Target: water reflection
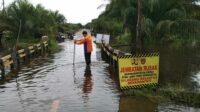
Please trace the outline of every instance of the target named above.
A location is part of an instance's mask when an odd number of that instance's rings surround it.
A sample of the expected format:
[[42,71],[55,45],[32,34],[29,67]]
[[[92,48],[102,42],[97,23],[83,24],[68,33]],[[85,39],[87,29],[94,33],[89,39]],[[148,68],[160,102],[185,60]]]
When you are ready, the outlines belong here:
[[92,91],[93,87],[93,83],[91,70],[90,66],[87,66],[85,70],[84,77],[83,87],[82,90],[84,94],[83,99],[84,97],[84,103],[87,103],[89,99],[89,95]]
[[197,82],[198,82],[198,86],[200,89],[200,72],[196,73],[198,74],[192,79]]
[[87,94],[91,93],[93,86],[92,75],[90,66],[87,66],[85,70],[84,78],[85,76],[83,88],[83,93],[87,95]]
[[102,61],[101,52],[101,50],[97,50],[96,53],[96,57],[97,61]]
[[19,99],[19,101],[21,105],[21,106],[23,109],[24,110],[25,110],[25,106],[26,107],[23,102],[23,97],[22,99],[23,95],[23,91],[18,80],[18,78],[16,78],[15,83],[16,81],[16,85],[17,95]]
[[123,95],[120,99],[119,108],[119,112],[156,112],[157,110],[158,104],[149,100],[145,98],[141,98],[129,97],[123,97]]
[[160,49],[161,54],[160,71],[160,84],[165,85],[171,83],[174,85],[181,85],[181,86],[190,90],[194,90],[198,88],[198,82],[194,80],[193,81],[193,77],[196,77],[197,73],[200,69],[200,63],[199,65],[200,60],[198,57],[199,53],[200,55],[199,49],[197,52],[197,49],[185,48],[181,48],[173,49],[164,47]]
[[151,100],[147,98],[139,97],[129,97],[122,96],[120,97],[119,108],[119,112],[199,112],[200,110],[197,108],[189,107],[184,105],[180,105],[170,102],[158,102],[154,100]]

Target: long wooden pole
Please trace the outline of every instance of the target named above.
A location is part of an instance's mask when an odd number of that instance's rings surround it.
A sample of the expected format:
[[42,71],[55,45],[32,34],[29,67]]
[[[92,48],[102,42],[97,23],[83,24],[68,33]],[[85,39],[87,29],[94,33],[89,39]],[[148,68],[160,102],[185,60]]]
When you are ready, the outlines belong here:
[[74,42],[74,46],[73,59],[73,65],[75,65],[75,60],[76,48],[76,44]]

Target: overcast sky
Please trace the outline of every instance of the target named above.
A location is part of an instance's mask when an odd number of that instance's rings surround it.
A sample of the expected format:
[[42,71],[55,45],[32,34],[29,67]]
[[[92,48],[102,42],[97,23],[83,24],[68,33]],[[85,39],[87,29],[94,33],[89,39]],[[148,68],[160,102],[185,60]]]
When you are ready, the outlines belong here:
[[[61,13],[64,14],[67,19],[68,22],[75,23],[80,23],[85,24],[89,22],[93,19],[98,17],[98,15],[106,8],[102,8],[99,10],[98,11],[97,7],[104,3],[106,3],[105,0],[28,0],[35,5],[37,4],[41,4],[47,9],[53,10],[53,11],[57,10]],[[6,6],[15,0],[5,0]],[[0,4],[1,2],[2,4],[2,0],[0,0]],[[0,5],[1,8],[1,4]]]

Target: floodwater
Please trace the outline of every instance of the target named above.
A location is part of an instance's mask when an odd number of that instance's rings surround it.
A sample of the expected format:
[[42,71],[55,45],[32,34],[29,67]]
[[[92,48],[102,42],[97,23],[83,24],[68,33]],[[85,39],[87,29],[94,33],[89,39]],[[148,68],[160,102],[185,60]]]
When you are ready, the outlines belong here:
[[171,84],[177,86],[181,86],[189,91],[200,91],[200,52],[199,47],[193,48],[177,48],[175,49],[164,47],[159,51],[161,52],[160,75],[161,75],[160,80],[160,84],[163,85]]
[[72,41],[67,41],[59,45],[63,48],[60,52],[47,56],[38,58],[31,62],[28,66],[24,67],[18,72],[16,77],[5,81],[1,81],[0,88],[0,112],[158,112],[196,112],[200,111],[200,109],[196,109],[191,107],[187,107],[169,102],[158,102],[152,101],[148,99],[143,98],[129,97],[122,96],[120,91],[114,78],[115,74],[111,74],[108,64],[101,60],[100,51],[94,44],[94,51],[92,55],[92,63],[91,67],[86,67],[84,62],[83,51],[83,46],[76,46],[76,56],[75,65],[73,65],[73,53],[74,45]]

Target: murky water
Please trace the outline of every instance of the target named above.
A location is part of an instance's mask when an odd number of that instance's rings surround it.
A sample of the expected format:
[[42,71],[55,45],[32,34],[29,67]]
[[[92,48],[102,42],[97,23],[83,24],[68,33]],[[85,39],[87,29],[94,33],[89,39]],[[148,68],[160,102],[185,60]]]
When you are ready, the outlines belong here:
[[112,111],[117,111],[118,107],[119,93],[117,87],[114,82],[109,76],[108,68],[108,64],[101,61],[97,61],[95,53],[94,51],[92,58],[93,62],[91,68],[86,68],[84,61],[83,52],[82,46],[77,46],[76,51],[76,62],[74,67],[72,63],[73,61],[73,42],[68,41],[61,44],[63,50],[57,54],[53,55],[43,58],[36,59],[27,67],[23,67],[19,73],[17,78],[9,81],[1,85],[0,94],[0,112],[50,112],[53,101],[59,101],[60,112],[71,112],[69,111],[77,112],[88,111],[92,112],[97,111],[107,112]]
[[183,48],[179,49],[163,48],[161,50],[161,61],[160,66],[161,68],[160,75],[161,73],[160,82],[161,85],[165,85],[170,83],[174,85],[179,85],[189,90],[190,91],[196,90],[200,90],[200,82],[199,78],[200,68],[200,52],[199,48]]
[[10,80],[5,81],[1,82],[0,89],[0,112],[52,112],[52,110],[59,110],[56,112],[153,112],[157,111],[164,112],[196,112],[200,111],[199,109],[192,108],[179,105],[168,102],[158,103],[159,102],[154,102],[148,99],[131,97],[126,97],[122,96],[119,90],[113,77],[114,74],[110,74],[109,65],[102,61],[100,55],[100,50],[94,46],[94,51],[92,55],[92,64],[90,68],[85,66],[83,54],[83,50],[82,46],[76,46],[76,62],[73,66],[73,41],[65,41],[67,42],[60,44],[63,50],[58,53],[44,57],[38,58],[31,62],[29,66],[24,67],[17,73],[17,77]]

